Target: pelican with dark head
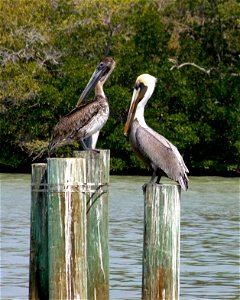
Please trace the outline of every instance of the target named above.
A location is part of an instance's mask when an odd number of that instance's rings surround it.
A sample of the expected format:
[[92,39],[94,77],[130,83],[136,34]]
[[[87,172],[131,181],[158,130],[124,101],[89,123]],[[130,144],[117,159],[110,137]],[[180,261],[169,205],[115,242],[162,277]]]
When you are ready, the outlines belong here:
[[[84,150],[91,149],[95,149],[99,133],[109,117],[109,106],[108,101],[103,89],[104,84],[112,72],[115,66],[115,61],[109,57],[105,57],[97,66],[88,83],[81,95],[78,102],[77,107],[68,114],[60,119],[53,131],[51,140],[48,147],[50,155],[56,148],[71,144],[74,142],[80,142]],[[82,100],[86,99],[90,93],[95,87],[95,96],[92,102],[81,105]]]
[[157,177],[156,183],[160,183],[161,176],[165,174],[174,181],[178,182],[183,190],[188,190],[188,180],[187,173],[189,172],[177,148],[169,141],[164,137],[156,132],[147,125],[144,118],[144,109],[147,102],[152,95],[154,91],[156,83],[156,78],[148,74],[142,74],[137,79],[135,85],[126,123],[124,129],[124,134],[127,135],[129,131],[129,137],[130,143],[134,151],[137,155],[147,166],[151,168],[153,172],[150,183],[154,183],[155,178]]

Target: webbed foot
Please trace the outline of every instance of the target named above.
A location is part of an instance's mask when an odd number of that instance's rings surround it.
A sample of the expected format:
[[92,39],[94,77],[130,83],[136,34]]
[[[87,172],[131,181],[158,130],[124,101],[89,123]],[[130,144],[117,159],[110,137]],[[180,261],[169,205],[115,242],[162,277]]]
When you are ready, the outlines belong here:
[[146,183],[144,183],[142,187],[143,193],[145,194],[146,193],[146,189],[148,184]]
[[158,175],[156,182],[156,184],[160,184],[161,176],[162,175]]

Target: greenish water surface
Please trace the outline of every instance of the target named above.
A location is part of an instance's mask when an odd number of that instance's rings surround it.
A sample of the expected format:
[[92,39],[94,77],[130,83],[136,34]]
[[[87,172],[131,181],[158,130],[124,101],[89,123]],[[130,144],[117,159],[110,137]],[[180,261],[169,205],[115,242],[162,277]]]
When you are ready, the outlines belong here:
[[[181,205],[181,252],[180,287],[181,299],[240,299],[239,247],[239,209],[240,201],[239,178],[205,177],[191,177],[189,192],[182,192]],[[141,299],[141,293],[143,214],[143,202],[142,185],[150,179],[148,177],[126,176],[111,176],[109,204],[110,269],[110,300],[120,300]],[[0,299],[28,299],[29,245],[30,221],[30,175],[22,174],[0,174],[1,184],[1,293]]]

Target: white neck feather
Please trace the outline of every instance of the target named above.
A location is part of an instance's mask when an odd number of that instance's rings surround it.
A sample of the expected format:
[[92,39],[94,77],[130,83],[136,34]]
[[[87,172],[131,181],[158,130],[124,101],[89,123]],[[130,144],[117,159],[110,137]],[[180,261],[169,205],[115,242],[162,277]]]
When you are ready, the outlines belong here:
[[143,127],[147,127],[147,125],[144,118],[144,109],[147,102],[150,98],[152,95],[155,88],[156,80],[156,78],[148,74],[143,74],[144,77],[147,82],[147,90],[143,98],[138,104],[134,118],[138,120],[139,124]]
[[106,97],[103,89],[103,85],[100,80],[99,82],[98,80],[98,82],[95,88],[95,94],[101,96],[105,98]]

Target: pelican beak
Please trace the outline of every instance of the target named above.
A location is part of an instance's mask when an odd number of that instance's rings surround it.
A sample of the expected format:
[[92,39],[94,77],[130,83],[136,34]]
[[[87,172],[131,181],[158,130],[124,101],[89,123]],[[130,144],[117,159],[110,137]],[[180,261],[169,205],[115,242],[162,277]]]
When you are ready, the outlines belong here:
[[124,127],[124,135],[127,135],[128,131],[131,126],[134,119],[138,104],[144,98],[148,88],[143,82],[138,82],[138,80],[135,84],[129,111],[128,114],[127,120]]
[[105,57],[98,65],[95,70],[90,79],[87,85],[81,95],[77,104],[78,107],[82,101],[83,100],[87,98],[92,90],[95,88],[99,80],[101,83],[103,85],[110,75],[115,67],[115,61],[110,57]]
[[127,120],[124,127],[124,135],[127,136],[129,129],[130,128],[134,118],[136,111],[138,103],[140,100],[139,95],[140,89],[134,89],[134,90],[130,106],[128,114]]
[[105,75],[107,70],[108,70],[108,66],[102,63],[100,63],[97,68],[96,68],[89,81],[87,85],[81,95],[78,101],[77,106],[80,105],[81,102],[88,97],[91,92],[95,87],[100,79]]

